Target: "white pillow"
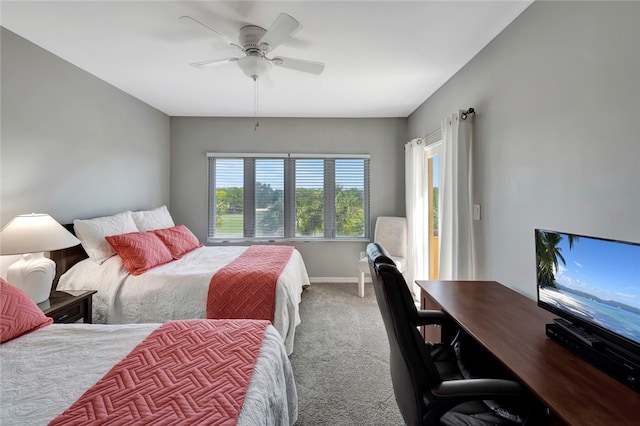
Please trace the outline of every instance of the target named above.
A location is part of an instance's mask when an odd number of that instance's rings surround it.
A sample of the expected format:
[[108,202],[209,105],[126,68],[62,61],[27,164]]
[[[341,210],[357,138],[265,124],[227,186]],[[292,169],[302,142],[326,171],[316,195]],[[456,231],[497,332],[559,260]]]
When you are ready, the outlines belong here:
[[158,229],[170,228],[176,226],[165,204],[162,206],[152,210],[132,212],[132,217],[139,231],[150,231]]
[[125,211],[114,215],[82,220],[74,220],[74,230],[83,247],[91,259],[101,264],[106,260],[116,254],[105,238],[106,236],[117,235],[133,232],[138,232],[138,228],[133,220],[131,211]]

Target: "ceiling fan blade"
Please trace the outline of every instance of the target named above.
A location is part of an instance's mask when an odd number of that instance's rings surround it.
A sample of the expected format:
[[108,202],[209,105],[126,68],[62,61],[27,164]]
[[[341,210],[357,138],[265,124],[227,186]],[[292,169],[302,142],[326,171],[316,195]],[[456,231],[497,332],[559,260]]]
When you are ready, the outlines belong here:
[[215,34],[228,45],[238,49],[244,52],[243,48],[228,37],[212,28],[211,27],[192,17],[187,15],[183,15],[178,19],[191,21],[196,23],[209,30]]
[[301,28],[301,24],[296,19],[285,13],[281,13],[276,19],[261,39],[259,43],[261,45],[266,45],[265,51],[269,51],[280,45],[285,39]]
[[274,57],[273,60],[274,65],[290,69],[304,72],[318,75],[322,73],[324,69],[325,65],[324,63],[291,58],[283,57]]
[[194,67],[197,68],[202,68],[207,66],[216,64],[224,62],[234,62],[238,60],[240,58],[230,57],[229,58],[217,59],[215,59],[203,61],[191,63],[189,65]]

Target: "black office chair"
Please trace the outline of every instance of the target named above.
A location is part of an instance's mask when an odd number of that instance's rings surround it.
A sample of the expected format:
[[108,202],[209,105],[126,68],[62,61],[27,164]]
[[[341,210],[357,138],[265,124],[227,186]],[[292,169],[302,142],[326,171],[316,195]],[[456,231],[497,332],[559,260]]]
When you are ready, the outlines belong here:
[[517,381],[494,378],[482,378],[464,379],[453,345],[449,343],[425,343],[417,327],[422,325],[443,324],[443,333],[452,335],[452,322],[443,311],[417,310],[405,281],[384,249],[380,245],[373,243],[366,247],[376,297],[387,333],[390,347],[390,369],[395,398],[406,425],[456,425],[475,426],[524,424],[529,425],[546,424],[544,410]]

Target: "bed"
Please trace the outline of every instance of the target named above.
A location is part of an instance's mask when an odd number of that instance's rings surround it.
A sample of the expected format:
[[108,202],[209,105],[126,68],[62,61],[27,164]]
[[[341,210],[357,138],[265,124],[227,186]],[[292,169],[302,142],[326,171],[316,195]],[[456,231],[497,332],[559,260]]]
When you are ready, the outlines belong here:
[[[85,406],[98,407],[101,400],[113,404],[103,411],[82,410],[81,416],[94,415],[108,424],[110,419],[116,418],[139,424],[157,424],[160,415],[168,423],[195,424],[200,410],[205,409],[204,424],[227,424],[236,422],[240,425],[271,424],[294,424],[297,419],[297,395],[291,366],[279,333],[265,320],[199,320],[173,321],[163,324],[96,325],[92,324],[52,324],[26,294],[3,282],[0,357],[2,369],[2,385],[0,389],[0,425],[44,425],[54,420],[53,424],[69,424],[69,419]],[[128,392],[119,392],[118,398],[113,398],[114,392],[96,399],[96,389],[123,366],[129,368],[126,361],[150,340],[164,327],[176,327],[188,342],[188,349],[164,354],[166,348],[180,348],[180,342],[160,346],[161,350],[154,353],[153,360],[163,368],[154,370],[153,378],[144,378],[142,374],[132,375],[136,380],[123,386]],[[247,368],[236,362],[226,362],[221,353],[235,354],[232,344],[228,349],[211,336],[227,339],[230,334],[247,332],[246,326],[262,326],[263,334],[256,336],[253,365]],[[155,380],[169,376],[166,361],[171,357],[180,366],[172,371],[188,371],[191,376],[198,377],[207,371],[223,371],[231,377],[239,376],[243,367],[247,372],[244,388],[237,384],[206,388],[204,380],[190,380],[187,387],[181,379]],[[204,328],[208,334],[199,352],[216,354],[208,358],[205,366],[194,368],[190,361],[192,340]],[[7,302],[12,292],[30,303],[26,309],[15,309],[15,303]],[[156,381],[157,389],[148,391],[140,388],[146,381]],[[234,410],[229,394],[240,394]],[[173,409],[184,406],[184,401],[189,401],[188,409]],[[205,404],[192,403],[200,398]],[[74,424],[86,424],[86,419]],[[236,327],[229,332],[229,325]]]
[[[158,230],[176,228],[171,219],[153,221],[152,226],[142,220],[126,226],[121,224],[101,226],[94,236],[97,243],[87,242],[87,232],[82,233],[86,221],[74,221],[74,230],[82,242],[83,254],[77,255],[74,262],[65,262],[64,255],[52,254],[62,272],[56,290],[98,290],[93,299],[93,322],[99,324],[115,324],[156,322],[207,317],[207,299],[212,276],[245,254],[251,248],[244,246],[203,246],[195,240],[188,250],[176,259],[147,269],[138,274],[131,273],[124,263],[124,256],[108,254],[95,255],[95,245],[102,244],[101,250],[106,250],[103,241],[109,234],[145,232],[152,228]],[[293,353],[295,330],[300,321],[299,305],[303,288],[309,285],[309,280],[304,262],[299,252],[294,249],[277,279],[272,323],[284,340],[287,353]],[[127,222],[127,212],[115,216],[123,216],[116,220]]]

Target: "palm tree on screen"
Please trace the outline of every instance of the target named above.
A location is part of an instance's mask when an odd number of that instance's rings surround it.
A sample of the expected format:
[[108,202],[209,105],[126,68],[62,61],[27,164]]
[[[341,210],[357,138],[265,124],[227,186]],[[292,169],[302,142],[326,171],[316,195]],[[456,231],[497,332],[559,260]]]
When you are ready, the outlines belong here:
[[[562,240],[562,236],[556,232],[536,231],[536,257],[538,266],[537,271],[538,286],[543,287],[557,287],[555,279],[555,274],[559,266],[559,261],[566,266],[566,261],[562,254],[562,249],[558,246]],[[572,249],[574,242],[578,240],[578,237],[573,235],[567,235],[570,249]]]

